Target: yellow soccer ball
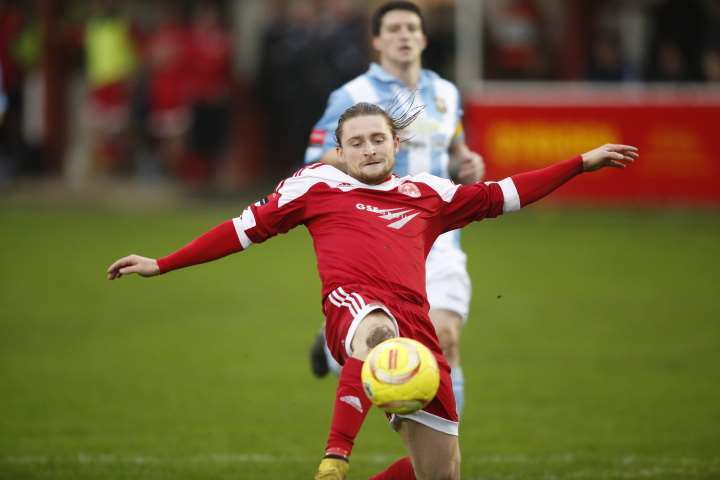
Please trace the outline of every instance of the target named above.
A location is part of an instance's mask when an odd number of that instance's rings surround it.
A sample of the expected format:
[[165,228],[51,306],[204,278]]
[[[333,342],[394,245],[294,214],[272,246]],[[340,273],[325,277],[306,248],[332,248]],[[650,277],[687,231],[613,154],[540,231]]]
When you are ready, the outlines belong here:
[[363,365],[361,375],[364,390],[373,404],[390,413],[407,414],[421,409],[435,397],[439,386],[439,370],[435,357],[429,349],[419,342],[408,338],[399,337],[384,341],[371,350]]

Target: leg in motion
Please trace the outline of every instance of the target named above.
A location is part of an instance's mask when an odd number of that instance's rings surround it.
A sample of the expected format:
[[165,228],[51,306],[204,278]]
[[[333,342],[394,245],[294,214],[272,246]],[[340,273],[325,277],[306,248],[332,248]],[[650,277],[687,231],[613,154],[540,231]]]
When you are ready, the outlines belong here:
[[410,454],[415,477],[419,480],[458,480],[460,476],[460,454],[458,436],[441,432],[411,420],[401,420],[398,431]]
[[387,469],[371,478],[370,480],[458,480],[460,476],[460,456],[457,436],[451,435],[435,430],[411,420],[401,420],[398,426],[398,431],[411,455],[398,460]]
[[[346,466],[353,448],[355,439],[370,408],[371,403],[364,392],[361,380],[361,370],[363,362],[371,349],[376,345],[387,339],[397,337],[397,332],[394,322],[383,310],[374,310],[361,320],[351,340],[351,349],[352,355],[346,360],[339,378],[331,426],[325,453],[325,457],[319,469],[315,479],[343,479],[347,471],[337,468],[338,462],[345,462]],[[335,460],[328,463],[324,460]],[[328,474],[328,470],[336,471]]]
[[455,397],[458,415],[461,415],[464,403],[464,380],[461,366],[460,365],[460,336],[463,324],[463,319],[461,315],[456,312],[445,309],[431,309],[429,314],[434,326],[444,355],[451,367],[451,373],[453,390]]

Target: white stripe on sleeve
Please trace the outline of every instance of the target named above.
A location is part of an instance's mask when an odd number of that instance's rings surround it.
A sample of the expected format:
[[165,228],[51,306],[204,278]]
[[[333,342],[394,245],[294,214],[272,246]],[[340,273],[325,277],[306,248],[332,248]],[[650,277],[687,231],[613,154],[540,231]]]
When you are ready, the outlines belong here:
[[519,195],[515,185],[511,178],[509,177],[498,182],[503,194],[504,200],[503,213],[513,212],[519,210],[521,207]]
[[253,213],[249,206],[243,212],[241,216],[243,228],[244,230],[248,230],[256,226],[256,221]]
[[256,226],[255,218],[249,207],[245,209],[240,217],[233,218],[233,223],[239,240],[243,249],[246,249],[253,244],[245,231]]

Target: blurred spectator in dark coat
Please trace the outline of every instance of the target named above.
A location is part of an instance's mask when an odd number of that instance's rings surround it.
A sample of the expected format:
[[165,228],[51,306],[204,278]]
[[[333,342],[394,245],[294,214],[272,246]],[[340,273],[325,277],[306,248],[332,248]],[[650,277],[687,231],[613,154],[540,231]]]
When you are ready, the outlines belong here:
[[623,79],[624,71],[622,57],[619,40],[608,35],[600,34],[591,40],[591,51],[587,74],[587,79],[593,81],[619,81]]
[[[311,46],[314,9],[303,1],[276,2],[273,17],[266,27],[262,37],[259,74],[257,81],[258,93],[266,113],[266,140],[269,157],[267,164],[272,177],[282,177],[289,173],[300,160],[300,153],[291,148],[291,138],[293,129],[297,129],[294,107],[306,93],[304,77]],[[279,142],[275,132],[282,132],[283,139]]]
[[720,47],[708,48],[704,53],[703,60],[703,72],[706,81],[715,82],[720,82]]
[[[368,44],[366,26],[363,18],[359,17],[348,0],[316,0],[312,2],[293,0],[287,2],[276,2],[274,15],[263,34],[260,71],[257,80],[258,92],[266,112],[269,155],[268,165],[274,178],[284,176],[302,165],[307,140],[316,119],[323,111],[328,94],[344,82],[358,75],[366,69],[368,56]],[[273,132],[282,131],[284,136],[283,141],[279,143]]]
[[369,35],[366,18],[356,11],[351,0],[325,0],[322,10],[324,13],[319,20],[313,41],[314,48],[321,53],[316,68],[322,75],[317,75],[313,82],[316,92],[323,100],[318,114],[322,113],[327,96],[340,85],[347,82],[366,70],[369,57]]
[[701,55],[707,23],[707,13],[704,2],[697,0],[680,1],[674,0],[666,0],[658,4],[652,11],[652,35],[646,75],[647,80],[656,81],[702,81]]
[[449,80],[454,80],[455,76],[455,62],[456,46],[455,44],[456,32],[454,21],[455,9],[450,5],[441,4],[431,7],[428,11],[426,19],[428,23],[428,44],[423,54],[423,66],[438,73],[443,77]]
[[704,42],[704,49],[702,57],[702,64],[704,79],[708,81],[716,82],[720,82],[720,1],[715,0],[708,3],[707,14],[707,19],[708,25],[706,31]]
[[0,0],[0,184],[7,182],[17,173],[22,147],[22,81],[22,68],[15,55],[15,49],[23,27],[24,14],[16,2]]

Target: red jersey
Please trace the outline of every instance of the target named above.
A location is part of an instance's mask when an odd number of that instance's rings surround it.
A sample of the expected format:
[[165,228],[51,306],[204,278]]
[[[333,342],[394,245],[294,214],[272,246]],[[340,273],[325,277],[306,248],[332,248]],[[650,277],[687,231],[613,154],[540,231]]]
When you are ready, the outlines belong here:
[[303,169],[281,183],[273,194],[245,209],[241,216],[220,224],[177,251],[156,261],[161,273],[217,259],[229,254],[240,251],[301,224],[306,226],[313,238],[323,290],[323,303],[332,291],[360,291],[389,304],[419,312],[426,319],[428,307],[425,291],[425,258],[437,236],[446,231],[459,228],[473,221],[516,210],[540,199],[581,172],[584,167],[580,156],[537,170],[523,173],[495,182],[456,185],[449,180],[427,174],[405,177],[392,176],[379,185],[364,184],[329,165],[314,164]]
[[464,186],[456,185],[448,180],[427,174],[405,177],[392,176],[379,185],[366,185],[329,165],[315,164],[301,170],[281,183],[273,194],[246,209],[240,217],[232,219],[243,249],[302,224],[306,226],[313,239],[324,298],[334,289],[351,285],[371,287],[375,291],[385,292],[391,302],[409,302],[427,309],[425,286],[425,259],[437,237],[444,232],[459,228],[473,221],[502,214],[507,201],[506,196],[517,198],[517,193],[509,178],[504,188],[495,183],[480,183]]

